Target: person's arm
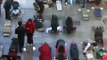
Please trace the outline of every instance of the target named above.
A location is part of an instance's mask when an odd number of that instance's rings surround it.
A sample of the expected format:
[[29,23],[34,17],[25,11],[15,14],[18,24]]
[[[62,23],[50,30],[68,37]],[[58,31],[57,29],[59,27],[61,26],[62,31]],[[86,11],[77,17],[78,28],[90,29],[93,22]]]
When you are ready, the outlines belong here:
[[58,48],[56,48],[56,58],[58,58]]
[[36,26],[34,22],[34,20],[32,23],[33,27],[32,25],[33,29],[33,34],[35,32]]
[[84,53],[86,53],[86,52],[91,45],[92,44],[88,43],[84,50]]
[[64,50],[64,55],[66,59],[67,57],[67,53],[65,48]]
[[15,34],[18,34],[18,29],[16,27],[15,32]]

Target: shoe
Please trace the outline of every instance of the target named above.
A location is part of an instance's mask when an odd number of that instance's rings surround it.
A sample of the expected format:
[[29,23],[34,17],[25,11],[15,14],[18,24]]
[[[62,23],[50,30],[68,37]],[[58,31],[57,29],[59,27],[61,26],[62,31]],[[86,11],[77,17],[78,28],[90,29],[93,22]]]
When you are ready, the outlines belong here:
[[36,49],[37,48],[33,46],[33,50],[35,51]]
[[23,51],[26,51],[26,48],[24,46]]

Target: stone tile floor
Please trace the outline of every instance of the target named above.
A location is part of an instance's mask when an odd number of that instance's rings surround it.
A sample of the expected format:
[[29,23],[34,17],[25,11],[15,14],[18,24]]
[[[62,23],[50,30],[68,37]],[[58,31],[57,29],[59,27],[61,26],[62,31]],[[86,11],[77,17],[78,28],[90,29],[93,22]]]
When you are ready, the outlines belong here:
[[[105,48],[106,46],[107,36],[106,38],[107,33],[106,29],[107,25],[103,23],[103,20],[96,20],[96,19],[93,14],[93,11],[90,7],[90,14],[89,12],[90,18],[89,16],[89,21],[84,21],[82,20],[80,12],[78,12],[78,10],[79,6],[77,5],[73,5],[68,8],[69,7],[64,7],[63,5],[63,9],[62,11],[58,11],[57,12],[56,7],[54,4],[54,7],[46,9],[45,10],[43,16],[44,14],[44,19],[45,19],[44,23],[44,27],[46,28],[50,26],[50,21],[52,14],[56,14],[59,18],[59,22],[61,26],[62,26],[64,22],[67,17],[67,16],[71,16],[73,19],[73,21],[80,21],[80,25],[76,25],[77,27],[76,31],[72,34],[69,35],[63,32],[61,32],[58,34],[46,34],[46,32],[40,32],[36,31],[34,35],[34,44],[37,49],[37,50],[30,54],[31,53],[23,52],[21,55],[20,53],[18,54],[22,56],[22,59],[20,60],[39,60],[39,53],[38,49],[42,44],[43,42],[47,42],[50,46],[51,48],[52,46],[52,56],[54,59],[55,53],[55,44],[58,39],[64,39],[66,42],[66,46],[68,53],[67,51],[68,59],[70,60],[69,47],[70,43],[75,42],[76,42],[79,48],[80,54],[80,60],[86,60],[82,53],[82,49],[80,48],[82,48],[80,42],[85,40],[88,39],[94,39],[93,37],[93,33],[91,29],[92,26],[100,25],[104,27],[104,38],[103,36],[105,43]],[[23,14],[21,15],[21,19],[13,19],[12,22],[11,36],[9,37],[3,37],[2,32],[3,34],[4,21],[5,23],[4,14],[4,10],[2,6],[2,15],[0,17],[0,42],[3,44],[4,48],[3,54],[7,54],[8,52],[9,47],[11,43],[11,39],[16,36],[15,35],[14,31],[17,25],[18,20],[22,20],[25,23],[26,22],[28,18],[33,18],[33,15],[37,13],[36,12],[33,8],[32,4],[33,0],[30,1],[30,2],[26,0],[24,0],[21,2],[25,1],[23,2],[28,4],[23,4],[21,5],[21,9]],[[102,13],[105,17],[107,14],[107,9],[105,8],[102,12]],[[30,55],[33,56],[29,58],[31,59],[24,59]],[[26,44],[26,39],[25,41],[25,46]]]

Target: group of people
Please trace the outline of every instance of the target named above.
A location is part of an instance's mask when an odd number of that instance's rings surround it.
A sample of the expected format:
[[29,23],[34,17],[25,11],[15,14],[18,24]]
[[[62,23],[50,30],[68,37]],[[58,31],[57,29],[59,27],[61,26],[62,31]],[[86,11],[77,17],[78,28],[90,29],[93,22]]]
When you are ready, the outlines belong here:
[[25,35],[27,35],[27,41],[28,45],[32,45],[33,43],[33,37],[35,30],[36,27],[34,21],[32,19],[28,19],[28,20],[24,26],[21,20],[20,22],[19,20],[18,25],[19,25],[15,30],[15,34],[17,34],[19,45],[19,49],[21,53],[22,51],[22,49],[24,45],[24,39],[25,41],[24,37],[25,39]]
[[[98,42],[88,39],[82,43],[82,47],[83,47],[83,53],[85,55],[89,54],[87,52],[92,51],[92,53],[90,52],[90,54],[92,54],[94,56],[94,54],[97,54],[95,56],[97,59],[107,60],[107,52],[104,47],[101,45],[101,46],[99,46],[99,43],[97,43]],[[93,53],[95,53],[93,54]],[[94,57],[93,58],[94,59]]]
[[[14,7],[18,7],[19,7],[19,3],[13,0],[6,0],[4,3],[3,8],[4,6],[5,14],[5,19],[7,20],[11,20],[11,12],[13,11]],[[4,0],[0,0],[0,16],[1,14],[1,5],[3,1]],[[19,8],[17,8],[17,9],[18,9]],[[19,12],[20,14],[20,11]]]
[[67,18],[64,23],[63,27],[62,28],[59,24],[57,15],[52,15],[51,23],[51,27],[47,28],[46,31],[47,33],[51,32],[55,32],[56,34],[56,32],[65,31],[69,34],[75,31],[76,29],[77,28],[73,26],[73,21],[71,17],[67,17]]
[[[57,60],[66,60],[67,59],[68,60],[68,56],[67,53],[68,51],[65,45],[65,41],[62,39],[58,39],[55,46],[56,51],[55,49],[56,54],[54,58],[54,60],[56,59]],[[40,53],[39,59],[42,60],[52,60],[52,50],[50,46],[49,47],[48,43],[44,42],[46,43],[43,43],[43,45],[40,45],[42,46],[38,49]],[[77,44],[74,42],[72,42],[70,46],[70,59],[73,60],[79,60],[79,52]]]

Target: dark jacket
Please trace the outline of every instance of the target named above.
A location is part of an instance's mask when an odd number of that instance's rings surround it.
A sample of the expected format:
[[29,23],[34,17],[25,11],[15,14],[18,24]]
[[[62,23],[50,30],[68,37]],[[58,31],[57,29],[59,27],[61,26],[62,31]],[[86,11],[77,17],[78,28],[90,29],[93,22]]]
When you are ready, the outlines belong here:
[[4,9],[9,10],[10,10],[11,6],[13,2],[13,0],[6,0],[4,4]]
[[59,26],[58,21],[58,17],[56,15],[52,15],[51,23],[52,31],[57,32],[57,27]]
[[76,43],[71,43],[70,48],[70,55],[72,60],[75,60],[73,59],[79,60],[79,51],[77,46]]
[[71,33],[69,32],[73,31],[73,25],[72,18],[70,17],[68,17],[65,22],[66,26],[65,26],[68,33]]
[[17,27],[15,30],[15,34],[18,34],[18,38],[24,38],[26,31],[25,27],[21,26]]
[[39,49],[40,53],[39,60],[52,60],[51,50],[50,46],[46,43],[44,43]]
[[37,2],[37,3],[40,9],[38,12],[39,13],[41,13],[42,14],[44,10],[44,6],[43,1],[41,1]]

